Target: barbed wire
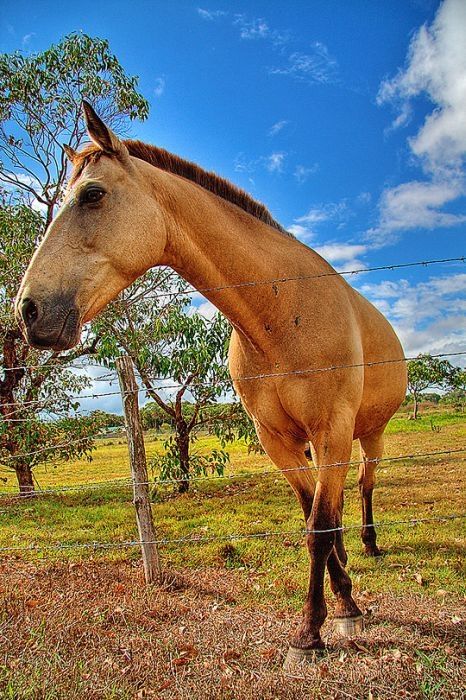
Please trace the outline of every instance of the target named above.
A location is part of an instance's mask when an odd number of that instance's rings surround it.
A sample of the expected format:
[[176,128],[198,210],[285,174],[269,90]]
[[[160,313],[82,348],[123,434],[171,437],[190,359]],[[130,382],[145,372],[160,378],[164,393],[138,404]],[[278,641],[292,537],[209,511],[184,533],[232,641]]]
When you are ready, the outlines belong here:
[[[222,285],[197,289],[184,290],[171,292],[163,292],[152,295],[145,296],[144,299],[151,299],[164,298],[172,296],[182,296],[199,293],[201,294],[209,292],[269,285],[300,281],[306,281],[330,277],[334,276],[353,275],[364,273],[380,271],[391,271],[419,266],[425,267],[435,264],[443,264],[455,262],[466,262],[466,256],[459,256],[461,257],[402,263],[349,270],[339,271],[333,270],[328,272],[308,275],[300,275],[248,281],[226,285]],[[131,300],[125,302],[131,304]],[[124,298],[121,302],[125,303]]]
[[[292,370],[280,372],[264,373],[253,375],[240,376],[215,380],[194,382],[187,387],[187,390],[191,390],[197,386],[211,386],[229,384],[236,382],[256,380],[310,374],[348,369],[353,369],[377,366],[407,362],[419,359],[418,356],[412,356],[385,360],[339,365]],[[122,391],[105,392],[88,394],[75,394],[67,396],[70,399],[92,399],[117,395],[121,395]],[[179,389],[181,385],[179,384],[143,387],[140,387],[133,391],[125,392],[126,394],[165,390],[170,389]],[[455,357],[466,355],[466,350],[446,353],[429,354],[430,358]],[[18,410],[27,405],[44,404],[44,408],[47,404],[47,399],[38,399],[23,402]],[[16,406],[18,402],[5,402],[1,406]],[[163,379],[159,377],[149,379],[159,381]],[[4,417],[3,422],[8,422]]]
[[46,452],[59,450],[66,447],[95,439],[93,436],[89,436],[67,441],[68,442],[63,443],[51,444],[50,446],[37,449],[33,451],[22,453],[17,453],[12,455],[6,456],[1,458],[2,463],[7,460],[9,461],[17,459],[21,459],[39,454]]
[[[362,459],[319,465],[311,464],[282,468],[276,467],[272,469],[216,475],[189,476],[189,482],[215,481],[224,480],[243,479],[268,476],[272,475],[277,476],[291,472],[308,471],[319,471],[332,468],[338,468],[360,465],[368,461],[378,464],[382,462],[393,462],[418,459],[428,457],[436,457],[465,453],[466,447],[420,453],[411,453],[394,456],[388,456],[367,460]],[[133,487],[143,485],[154,486],[185,483],[186,477],[163,479],[156,478],[146,481],[135,481],[129,477],[120,477],[120,478],[87,484],[70,485],[30,492],[25,492],[21,495],[12,495],[6,491],[0,491],[0,497],[7,497],[9,501],[18,499],[22,500],[39,496],[70,492],[96,490],[114,486]],[[10,489],[18,489],[13,484]]]
[[[170,296],[186,295],[214,291],[220,291],[228,289],[268,285],[273,284],[285,283],[293,281],[304,281],[329,277],[333,276],[352,275],[368,272],[381,271],[391,271],[419,266],[425,267],[436,264],[444,264],[458,262],[466,263],[466,256],[460,256],[451,258],[435,259],[405,263],[401,263],[342,271],[334,271],[310,275],[303,275],[277,278],[273,278],[266,280],[254,280],[228,285],[187,290],[182,290],[171,292],[167,292],[144,296],[144,299],[152,299]],[[43,370],[50,368],[62,367],[65,369],[81,369],[86,366],[98,367],[102,369],[102,365],[88,363],[84,364],[76,364],[72,363],[65,365],[58,363],[51,362],[37,365],[25,365],[2,368],[4,372],[23,370],[34,370],[38,369]],[[127,300],[118,300],[124,302]]]
[[[361,524],[352,524],[346,526],[324,529],[308,529],[278,530],[255,533],[233,533],[229,535],[195,536],[176,538],[163,538],[152,540],[133,540],[121,542],[96,542],[62,543],[26,546],[22,545],[13,545],[0,547],[0,552],[18,552],[53,551],[76,549],[90,549],[99,550],[116,549],[147,545],[165,546],[174,544],[181,545],[202,544],[223,541],[231,541],[247,539],[257,539],[295,535],[301,537],[313,534],[319,534],[343,532],[355,529],[361,529]],[[429,522],[447,522],[466,518],[466,513],[459,513],[420,518],[412,518],[378,522],[364,526],[368,528],[380,528],[398,525],[408,525],[412,526]]]

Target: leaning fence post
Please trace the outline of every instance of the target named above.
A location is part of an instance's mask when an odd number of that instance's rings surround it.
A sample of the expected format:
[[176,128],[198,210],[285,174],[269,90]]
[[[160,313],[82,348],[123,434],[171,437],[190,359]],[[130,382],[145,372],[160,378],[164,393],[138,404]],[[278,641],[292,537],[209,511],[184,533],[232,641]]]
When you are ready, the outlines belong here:
[[149,494],[147,467],[144,441],[138,405],[138,389],[131,358],[126,355],[117,358],[116,363],[125,417],[130,465],[133,483],[133,501],[136,512],[136,517],[142,552],[143,563],[146,583],[161,582],[162,578],[161,564],[156,542],[155,528],[153,522]]

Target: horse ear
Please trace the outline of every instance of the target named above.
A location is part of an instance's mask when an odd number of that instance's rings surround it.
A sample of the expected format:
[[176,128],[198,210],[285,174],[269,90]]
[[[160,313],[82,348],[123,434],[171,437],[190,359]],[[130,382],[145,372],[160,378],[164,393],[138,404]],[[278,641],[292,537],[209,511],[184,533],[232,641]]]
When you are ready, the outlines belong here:
[[75,160],[77,153],[75,150],[68,145],[64,143],[62,147],[67,157],[72,164]]
[[92,141],[106,153],[113,154],[120,156],[127,153],[126,148],[120,139],[114,133],[100,118],[89,103],[83,100],[82,104],[87,131]]

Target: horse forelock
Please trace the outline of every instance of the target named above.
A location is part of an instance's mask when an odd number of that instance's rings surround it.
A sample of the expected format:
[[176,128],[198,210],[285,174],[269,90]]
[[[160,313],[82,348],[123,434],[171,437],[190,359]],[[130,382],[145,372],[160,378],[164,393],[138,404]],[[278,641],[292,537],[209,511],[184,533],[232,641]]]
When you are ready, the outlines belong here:
[[[272,216],[268,209],[261,203],[252,198],[249,194],[229,181],[213,172],[206,171],[196,164],[180,157],[164,149],[136,140],[123,140],[130,155],[140,159],[162,170],[175,174],[193,182],[204,189],[237,206],[254,217],[286,235],[291,236]],[[73,170],[70,181],[70,186],[78,179],[87,164],[98,161],[104,153],[96,144],[90,144],[81,151],[77,153],[73,161]]]

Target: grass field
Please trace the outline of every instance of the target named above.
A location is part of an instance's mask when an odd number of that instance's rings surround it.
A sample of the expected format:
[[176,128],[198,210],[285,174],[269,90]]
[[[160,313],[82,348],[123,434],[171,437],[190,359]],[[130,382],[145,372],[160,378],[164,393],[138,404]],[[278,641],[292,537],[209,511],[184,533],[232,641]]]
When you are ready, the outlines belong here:
[[[0,685],[5,698],[78,698],[195,697],[250,698],[247,679],[255,677],[264,694],[250,697],[404,697],[460,697],[459,632],[465,615],[460,609],[466,593],[464,570],[464,520],[392,525],[379,528],[378,540],[386,556],[376,560],[363,556],[358,529],[350,529],[345,536],[356,597],[375,622],[356,646],[333,640],[328,658],[303,673],[312,686],[287,681],[280,670],[281,656],[286,647],[286,633],[303,602],[308,570],[307,555],[299,530],[303,527],[302,516],[290,488],[279,472],[260,476],[271,464],[265,456],[250,455],[239,443],[230,448],[232,480],[196,481],[188,495],[176,496],[167,488],[153,489],[153,513],[160,538],[177,539],[279,531],[287,534],[265,538],[170,544],[161,550],[164,569],[181,574],[184,584],[174,592],[142,590],[138,547],[111,549],[78,548],[52,549],[56,544],[115,543],[137,538],[131,490],[123,485],[60,493],[22,502],[5,498],[0,505],[0,547],[37,545],[45,550],[6,552],[1,570]],[[464,512],[464,454],[380,463],[374,506],[376,522],[436,517]],[[399,413],[387,429],[386,454],[391,456],[455,449],[465,446],[466,426],[462,415],[433,411],[414,422]],[[82,461],[35,471],[41,488],[94,483],[128,476],[126,444],[116,439],[100,441],[92,462]],[[152,681],[135,682],[136,662],[126,659],[129,670],[121,676],[118,635],[137,646],[149,635],[158,655],[153,661],[158,670]],[[345,497],[345,525],[360,524],[356,467],[351,467]],[[89,681],[98,671],[76,635],[80,624],[95,647],[100,639],[105,652],[94,650],[102,665],[107,657],[114,660],[99,670],[100,691]],[[56,695],[50,680],[61,668],[75,684],[75,691],[66,683]],[[158,610],[149,633],[143,620],[149,597]],[[217,695],[200,681],[203,677],[225,683]],[[224,650],[212,655],[207,647],[199,648],[213,636]],[[197,629],[183,652],[180,629]],[[216,441],[206,435],[197,442],[197,450],[209,450]],[[161,441],[147,436],[147,455],[161,449]],[[256,650],[252,638],[259,628],[266,647]],[[227,618],[245,641],[230,640]],[[106,622],[111,606],[128,611],[117,613],[109,627]],[[146,656],[139,673],[145,680],[151,662]],[[197,617],[196,605],[204,612],[204,626]],[[360,673],[373,665],[369,680]],[[256,654],[272,647],[269,658]],[[118,628],[114,641],[106,632]],[[36,670],[28,675],[26,659]],[[160,646],[160,633],[168,646]]]

